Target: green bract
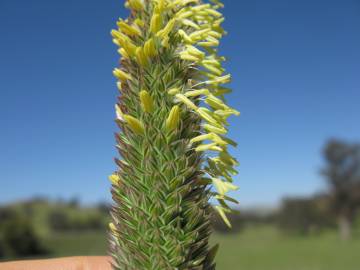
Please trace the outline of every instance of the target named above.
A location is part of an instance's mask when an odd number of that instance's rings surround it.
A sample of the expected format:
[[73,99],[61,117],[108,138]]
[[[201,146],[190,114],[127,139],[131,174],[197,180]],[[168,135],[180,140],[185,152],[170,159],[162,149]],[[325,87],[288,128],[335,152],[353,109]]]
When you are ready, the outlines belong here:
[[231,211],[225,201],[237,202],[228,196],[226,192],[238,189],[232,182],[232,176],[236,174],[237,161],[228,153],[228,146],[237,144],[226,137],[228,123],[226,118],[240,113],[226,104],[224,97],[230,90],[222,85],[231,81],[231,76],[225,73],[222,63],[225,59],[217,54],[217,47],[222,36],[227,33],[221,27],[223,18],[219,10],[223,5],[217,0],[206,3],[196,0],[128,0],[125,5],[132,11],[129,19],[117,21],[118,29],[111,32],[115,44],[119,46],[121,56],[121,67],[114,70],[114,74],[119,80],[118,85],[121,95],[116,106],[117,122],[122,131],[116,137],[118,150],[123,160],[115,160],[120,169],[110,177],[115,205],[112,210],[111,237],[111,253],[114,259],[114,269],[129,270],[150,269],[154,270],[173,269],[215,269],[214,258],[218,246],[209,249],[209,237],[211,233],[210,218],[213,212],[209,200],[214,198],[220,203],[214,207],[226,223],[231,226],[225,214]]

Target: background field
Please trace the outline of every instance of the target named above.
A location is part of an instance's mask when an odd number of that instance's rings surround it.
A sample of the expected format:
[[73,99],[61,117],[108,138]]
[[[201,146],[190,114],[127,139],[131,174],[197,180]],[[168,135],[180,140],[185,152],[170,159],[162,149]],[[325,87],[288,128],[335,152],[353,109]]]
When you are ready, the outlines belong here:
[[[240,233],[234,235],[230,234],[224,235],[216,233],[212,241],[222,244],[217,257],[218,270],[290,270],[358,270],[360,263],[360,240],[352,240],[348,242],[340,242],[335,232],[327,232],[317,236],[305,237],[286,236],[278,233],[276,229],[270,226],[261,226],[247,229]],[[84,234],[59,234],[47,239],[48,246],[54,251],[54,256],[87,255],[106,254],[106,235],[96,232],[89,232]]]
[[[232,217],[233,230],[228,230],[220,220],[214,219],[213,224],[215,230],[211,243],[220,243],[220,248],[216,259],[218,265],[217,270],[351,270],[358,270],[360,263],[360,218],[355,222],[352,238],[346,241],[341,241],[336,226],[318,223],[316,220],[324,216],[307,216],[310,211],[308,206],[303,211],[298,206],[291,210],[296,215],[291,215],[287,210],[282,215],[280,210],[265,214],[254,209],[249,212],[241,209],[240,214]],[[43,199],[34,200],[11,204],[0,209],[0,260],[14,260],[26,258],[48,258],[70,256],[93,255],[106,255],[107,249],[106,229],[109,222],[109,206],[105,204],[84,207],[77,200],[67,201],[51,201]],[[283,224],[284,214],[287,222]]]

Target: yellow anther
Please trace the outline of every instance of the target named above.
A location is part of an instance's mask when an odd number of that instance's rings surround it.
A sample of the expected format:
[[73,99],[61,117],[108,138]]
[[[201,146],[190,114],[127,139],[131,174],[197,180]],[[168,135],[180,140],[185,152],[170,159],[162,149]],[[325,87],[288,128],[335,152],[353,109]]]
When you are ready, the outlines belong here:
[[137,20],[136,18],[134,22],[137,26],[142,27],[145,25],[144,21],[140,20],[142,19],[137,18]]
[[114,174],[112,175],[111,175],[108,177],[111,183],[116,186],[117,185],[119,184],[120,178],[118,175]]
[[166,129],[169,131],[176,129],[180,120],[180,107],[176,105],[174,106],[173,106],[166,121]]
[[131,25],[129,25],[125,22],[121,20],[117,22],[118,27],[120,28],[123,33],[132,36],[138,36],[142,34],[138,28]]
[[238,187],[231,183],[227,182],[226,182],[217,178],[212,178],[214,184],[217,190],[220,195],[224,195],[230,191],[234,191],[238,190]]
[[200,30],[200,26],[191,20],[187,19],[182,19],[181,23],[182,21],[182,25],[183,24],[187,26],[189,26],[195,28],[196,30]]
[[134,133],[140,134],[144,134],[145,130],[143,124],[137,119],[136,118],[129,115],[123,115],[124,119]]
[[206,131],[211,132],[218,134],[226,134],[227,132],[227,130],[223,127],[219,127],[208,124],[204,124],[203,126]]
[[190,140],[190,143],[193,143],[202,141],[207,140],[211,140],[213,136],[212,137],[212,133],[208,133],[210,134],[206,134],[200,135]]
[[150,113],[153,111],[154,103],[153,105],[153,100],[149,93],[145,90],[142,90],[139,94],[142,107],[145,112]]
[[203,59],[205,57],[205,53],[195,47],[191,45],[187,45],[186,47],[186,51],[190,54],[199,58],[199,59]]
[[144,51],[142,47],[138,47],[136,50],[136,54],[135,52],[137,62],[142,66],[147,66],[148,62],[146,57],[144,53]]
[[161,14],[156,13],[155,12],[152,16],[150,23],[150,29],[151,33],[155,34],[161,29],[162,25],[162,19],[160,15]]
[[146,57],[150,57],[150,58],[156,55],[157,54],[154,40],[155,39],[151,38],[145,42],[144,47],[144,53]]
[[128,3],[129,7],[135,10],[140,11],[144,9],[144,6],[141,0],[128,0]]
[[202,60],[196,56],[189,54],[185,52],[181,52],[183,53],[180,53],[180,58],[183,60],[194,62],[199,62]]
[[198,108],[196,111],[201,117],[202,118],[211,124],[217,126],[219,125],[218,121],[217,121],[212,117],[210,113],[203,108]]
[[220,147],[216,145],[218,144],[214,143],[209,143],[211,144],[206,144],[200,145],[197,147],[195,149],[196,152],[201,152],[210,150],[212,151],[216,151],[220,152],[224,150]]
[[118,51],[119,54],[124,58],[129,59],[129,55],[128,54],[124,48],[120,48]]
[[215,85],[220,84],[225,84],[230,82],[231,80],[231,75],[229,74],[226,75],[221,77],[218,77],[212,80],[205,82],[210,85],[215,84]]
[[185,42],[189,44],[193,44],[195,41],[190,38],[184,30],[180,29],[178,32],[178,34],[182,37]]
[[121,81],[132,80],[132,79],[131,75],[117,68],[115,68],[113,72],[114,76],[118,78]]
[[206,103],[212,107],[219,110],[226,110],[230,108],[228,106],[224,104],[224,102],[220,99],[211,94],[206,98],[205,103]]
[[195,110],[195,112],[198,108],[192,101],[182,94],[176,94],[175,97],[182,102],[188,107],[191,109]]
[[180,89],[178,88],[172,88],[167,91],[169,95],[175,95],[179,93],[180,91]]
[[209,90],[207,89],[201,89],[197,90],[187,91],[184,95],[187,97],[194,97],[202,95],[206,95],[206,96],[210,94]]
[[174,19],[169,20],[165,27],[161,30],[156,33],[157,36],[163,38],[167,37],[170,33],[174,27],[176,22],[176,18],[172,18]]

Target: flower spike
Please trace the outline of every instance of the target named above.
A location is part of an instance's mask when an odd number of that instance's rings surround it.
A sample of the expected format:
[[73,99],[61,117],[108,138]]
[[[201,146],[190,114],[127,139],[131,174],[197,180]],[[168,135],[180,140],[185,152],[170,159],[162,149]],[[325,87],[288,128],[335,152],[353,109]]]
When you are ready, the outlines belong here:
[[238,162],[230,153],[237,143],[227,137],[229,117],[240,113],[226,103],[226,95],[232,91],[224,85],[231,81],[231,75],[226,72],[223,64],[226,59],[218,53],[218,46],[226,31],[221,27],[224,20],[220,9],[224,5],[218,0],[125,0],[126,6],[131,11],[128,19],[118,21],[116,29],[110,32],[121,58],[120,66],[113,71],[116,78],[120,96],[115,107],[117,123],[121,130],[116,136],[116,146],[122,159],[115,159],[118,169],[110,177],[114,206],[111,211],[112,221],[109,225],[113,270],[132,269],[215,269],[214,257],[217,247],[209,248],[211,215],[216,211],[227,225],[232,226],[227,216],[232,211],[227,203],[238,203],[228,195],[238,189],[234,182]]

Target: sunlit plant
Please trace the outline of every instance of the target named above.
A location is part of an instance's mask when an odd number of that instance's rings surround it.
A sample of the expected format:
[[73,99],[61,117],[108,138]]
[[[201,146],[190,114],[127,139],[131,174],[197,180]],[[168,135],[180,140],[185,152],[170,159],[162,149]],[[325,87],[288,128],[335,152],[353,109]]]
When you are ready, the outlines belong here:
[[[226,59],[218,54],[219,39],[226,33],[221,26],[224,19],[219,10],[224,5],[216,0],[205,3],[199,0],[127,0],[125,6],[131,10],[129,19],[117,21],[118,29],[111,32],[115,44],[119,46],[119,52],[121,56],[120,67],[114,70],[114,74],[118,80],[118,88],[121,94],[116,105],[117,123],[122,131],[116,135],[118,149],[122,159],[116,159],[119,170],[110,176],[114,204],[110,226],[111,254],[113,258],[114,269],[128,270],[151,269],[215,269],[214,257],[218,246],[210,248],[209,239],[211,232],[210,220],[213,206],[229,226],[231,225],[226,216],[231,210],[227,202],[237,202],[227,195],[228,191],[238,189],[233,183],[232,176],[236,174],[237,161],[228,153],[228,146],[237,144],[227,137],[227,118],[232,115],[240,115],[238,111],[228,106],[225,102],[224,95],[232,91],[222,85],[230,82],[231,76],[225,73],[222,63]],[[211,198],[218,202],[215,206],[210,205]]]

